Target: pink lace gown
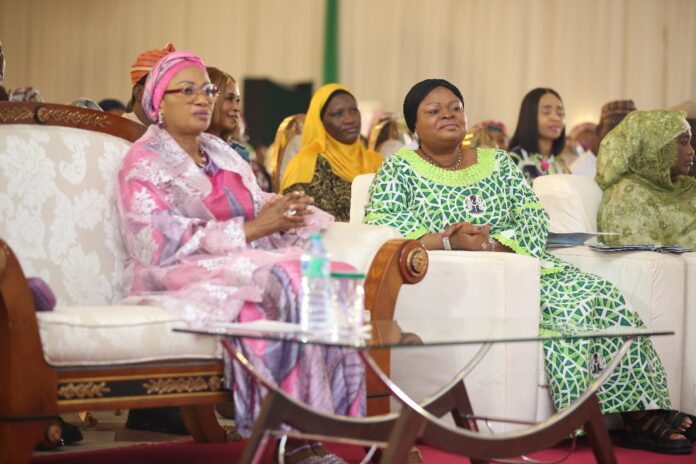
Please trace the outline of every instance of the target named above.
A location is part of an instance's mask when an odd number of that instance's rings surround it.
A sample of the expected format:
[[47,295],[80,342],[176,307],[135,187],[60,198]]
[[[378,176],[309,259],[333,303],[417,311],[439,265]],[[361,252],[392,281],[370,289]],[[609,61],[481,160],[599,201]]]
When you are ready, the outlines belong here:
[[[157,305],[194,325],[204,325],[211,321],[246,321],[264,318],[289,322],[298,322],[299,257],[306,238],[311,232],[325,229],[333,218],[315,207],[306,227],[299,229],[296,234],[272,234],[247,244],[242,224],[256,215],[272,195],[261,191],[248,164],[223,141],[208,134],[200,134],[199,143],[211,162],[201,170],[165,130],[153,125],[131,148],[125,157],[119,172],[118,195],[123,240],[128,253],[124,276],[127,297],[122,303]],[[356,353],[343,350],[279,342],[246,340],[235,342],[257,368],[289,395],[322,411],[353,416],[363,415],[365,411],[364,367]],[[244,436],[250,432],[264,394],[263,388],[234,363],[231,386],[234,390],[237,427]]]

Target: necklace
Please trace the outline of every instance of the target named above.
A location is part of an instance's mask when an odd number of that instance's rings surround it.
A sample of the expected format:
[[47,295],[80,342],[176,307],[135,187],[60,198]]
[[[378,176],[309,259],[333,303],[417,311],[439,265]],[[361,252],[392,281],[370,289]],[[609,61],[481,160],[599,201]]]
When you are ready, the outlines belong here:
[[200,157],[200,161],[198,161],[194,160],[194,161],[198,167],[204,168],[207,166],[209,162],[208,155],[199,148],[198,152]]
[[461,151],[459,145],[457,148],[457,157],[456,161],[452,164],[448,166],[443,165],[435,161],[421,146],[420,149],[427,159],[428,162],[440,168],[450,170],[457,170],[461,164],[462,158]]

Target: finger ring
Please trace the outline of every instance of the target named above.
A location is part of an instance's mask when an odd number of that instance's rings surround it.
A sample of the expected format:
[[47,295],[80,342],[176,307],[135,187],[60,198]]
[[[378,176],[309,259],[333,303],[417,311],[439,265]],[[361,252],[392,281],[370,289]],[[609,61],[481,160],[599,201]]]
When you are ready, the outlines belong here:
[[293,216],[297,214],[297,210],[293,209],[288,209],[285,214],[287,215],[285,216]]
[[481,245],[482,250],[487,250],[488,244],[489,243],[483,242]]

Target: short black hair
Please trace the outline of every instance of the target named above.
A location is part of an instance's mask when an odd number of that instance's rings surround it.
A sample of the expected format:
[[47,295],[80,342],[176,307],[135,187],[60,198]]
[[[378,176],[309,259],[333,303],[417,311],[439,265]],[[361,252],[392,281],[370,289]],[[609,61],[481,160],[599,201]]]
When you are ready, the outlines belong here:
[[458,88],[453,84],[446,80],[433,78],[424,80],[416,84],[410,89],[405,98],[403,104],[403,112],[406,123],[411,133],[415,133],[415,128],[417,116],[417,111],[420,104],[431,91],[438,87],[443,87],[448,89],[454,93],[464,106],[464,99],[462,94]]
[[97,103],[105,112],[109,111],[113,109],[121,109],[125,111],[126,109],[125,105],[120,101],[116,99],[104,99]]
[[355,100],[355,97],[349,92],[345,90],[341,89],[337,89],[329,95],[323,107],[321,108],[320,113],[320,119],[323,120],[326,110],[326,109],[331,101],[334,97],[340,94],[346,94],[350,96]]
[[[536,88],[526,94],[522,101],[517,124],[515,132],[510,141],[509,146],[510,150],[520,147],[529,153],[540,153],[538,141],[539,137],[538,122],[538,112],[539,102],[543,95],[550,93],[554,95],[562,102],[560,95],[554,90],[550,88]],[[560,136],[552,142],[552,155],[558,155],[562,151],[565,145],[566,134],[564,125]]]

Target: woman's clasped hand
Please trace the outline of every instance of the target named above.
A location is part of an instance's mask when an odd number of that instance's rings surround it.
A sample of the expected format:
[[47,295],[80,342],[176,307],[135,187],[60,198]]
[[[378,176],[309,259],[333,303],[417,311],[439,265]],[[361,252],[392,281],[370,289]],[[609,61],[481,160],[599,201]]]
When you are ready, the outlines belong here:
[[464,221],[452,224],[445,228],[442,235],[449,238],[450,243],[453,249],[464,250],[484,250],[488,248],[490,235],[490,225],[477,225]]
[[276,195],[268,200],[261,209],[256,217],[252,220],[245,222],[244,226],[247,239],[251,240],[277,232],[287,232],[305,226],[305,216],[313,214],[313,210],[309,207],[315,203],[313,197],[307,195],[301,191],[294,191],[283,195]]

